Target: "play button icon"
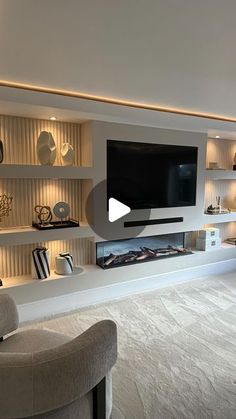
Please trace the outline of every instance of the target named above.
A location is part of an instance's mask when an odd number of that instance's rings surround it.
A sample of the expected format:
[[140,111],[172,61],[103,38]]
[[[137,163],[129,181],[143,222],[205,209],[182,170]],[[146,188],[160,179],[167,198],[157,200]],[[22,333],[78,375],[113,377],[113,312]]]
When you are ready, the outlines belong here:
[[110,222],[113,222],[121,218],[131,212],[131,208],[119,201],[114,198],[110,198],[109,201],[109,207],[108,218]]
[[89,193],[86,201],[85,214],[87,223],[89,224],[96,236],[95,238],[96,242],[103,240],[109,241],[122,239],[133,238],[141,234],[145,227],[145,225],[135,226],[126,226],[125,223],[136,220],[148,220],[150,217],[150,209],[138,210],[132,208],[132,205],[128,206],[130,200],[128,195],[126,200],[117,196],[113,197],[112,195],[108,196],[107,191],[107,183],[105,179],[94,186]]

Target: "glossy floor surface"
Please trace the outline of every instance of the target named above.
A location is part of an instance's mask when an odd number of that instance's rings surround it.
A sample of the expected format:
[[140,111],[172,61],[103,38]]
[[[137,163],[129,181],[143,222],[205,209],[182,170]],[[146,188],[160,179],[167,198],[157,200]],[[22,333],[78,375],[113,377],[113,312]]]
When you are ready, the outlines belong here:
[[83,310],[45,321],[33,326],[40,328],[45,327],[75,336],[99,320],[109,318],[115,321],[118,327],[119,345],[119,359],[113,371],[113,402],[114,408],[113,419],[236,419],[236,272],[222,275],[199,279],[184,284],[155,291]]

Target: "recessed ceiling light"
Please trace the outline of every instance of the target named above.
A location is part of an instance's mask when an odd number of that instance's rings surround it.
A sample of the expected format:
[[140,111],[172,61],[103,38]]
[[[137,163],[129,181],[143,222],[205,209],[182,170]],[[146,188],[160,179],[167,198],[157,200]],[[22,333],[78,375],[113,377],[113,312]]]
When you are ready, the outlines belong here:
[[58,119],[54,116],[51,116],[49,119],[53,121],[57,120]]
[[218,135],[216,135],[215,138],[219,139],[221,137]]

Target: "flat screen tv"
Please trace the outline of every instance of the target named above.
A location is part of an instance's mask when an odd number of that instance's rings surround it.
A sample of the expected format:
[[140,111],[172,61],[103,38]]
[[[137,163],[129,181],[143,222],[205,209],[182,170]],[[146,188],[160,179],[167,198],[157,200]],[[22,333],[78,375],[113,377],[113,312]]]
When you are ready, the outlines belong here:
[[114,198],[129,206],[132,209],[142,209],[192,206],[196,205],[196,189],[198,148],[191,146],[182,146],[125,141],[107,140],[107,199]]

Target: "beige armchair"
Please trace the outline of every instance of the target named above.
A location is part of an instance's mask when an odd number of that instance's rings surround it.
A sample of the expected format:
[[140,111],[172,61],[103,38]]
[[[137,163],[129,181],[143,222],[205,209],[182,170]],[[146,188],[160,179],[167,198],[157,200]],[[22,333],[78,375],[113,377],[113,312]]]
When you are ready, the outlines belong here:
[[0,335],[2,339],[0,343],[0,419],[18,418],[59,419],[106,419],[111,418],[112,404],[112,393],[111,370],[117,359],[117,332],[115,323],[109,320],[99,322],[74,339],[59,333],[46,330],[28,330],[15,333],[5,338],[3,337],[18,328],[18,314],[14,301],[6,294],[1,294],[0,299]]

